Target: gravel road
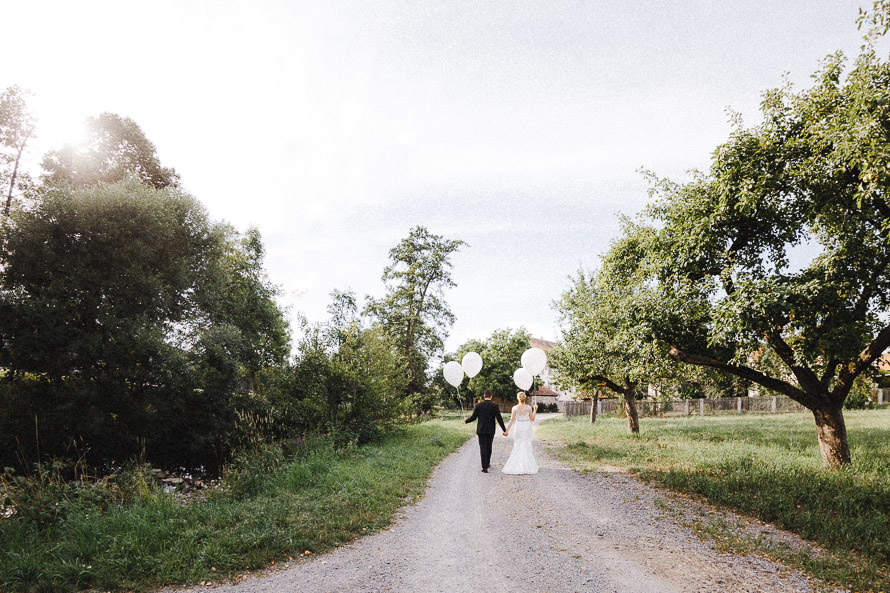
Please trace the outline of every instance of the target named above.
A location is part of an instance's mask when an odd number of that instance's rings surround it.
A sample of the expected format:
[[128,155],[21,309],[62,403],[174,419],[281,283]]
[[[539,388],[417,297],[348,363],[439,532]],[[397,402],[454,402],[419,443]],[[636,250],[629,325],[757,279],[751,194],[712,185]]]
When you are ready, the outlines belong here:
[[470,441],[442,462],[431,477],[426,496],[415,505],[404,508],[391,528],[333,551],[233,583],[189,590],[219,593],[299,592],[304,593],[364,592],[433,593],[514,593],[613,592],[617,593],[694,592],[812,592],[806,577],[764,559],[716,552],[652,502],[653,496],[664,496],[626,473],[576,473],[546,453],[536,439],[535,449],[540,468],[538,475],[510,476],[501,473],[513,440],[496,436],[490,474],[481,473],[476,439]]

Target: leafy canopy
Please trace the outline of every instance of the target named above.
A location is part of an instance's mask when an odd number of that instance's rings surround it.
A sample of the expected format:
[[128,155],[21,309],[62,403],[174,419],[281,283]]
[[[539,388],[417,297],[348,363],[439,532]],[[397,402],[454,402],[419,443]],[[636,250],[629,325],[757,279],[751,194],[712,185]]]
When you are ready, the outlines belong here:
[[76,186],[91,185],[98,183],[114,183],[132,176],[144,184],[160,189],[167,187],[179,187],[179,176],[174,169],[162,166],[153,143],[145,136],[142,130],[132,119],[107,112],[87,120],[88,140],[83,146],[66,145],[62,149],[49,152],[44,158],[43,165],[45,172],[44,181],[50,184],[64,183]]
[[382,279],[386,286],[386,295],[380,299],[369,298],[366,313],[372,316],[383,331],[393,339],[408,370],[408,392],[420,392],[426,384],[426,369],[429,359],[441,352],[448,329],[453,323],[454,317],[444,297],[444,289],[456,286],[452,278],[450,256],[466,243],[459,240],[450,240],[429,232],[425,227],[417,226],[389,252],[390,263],[384,270]]

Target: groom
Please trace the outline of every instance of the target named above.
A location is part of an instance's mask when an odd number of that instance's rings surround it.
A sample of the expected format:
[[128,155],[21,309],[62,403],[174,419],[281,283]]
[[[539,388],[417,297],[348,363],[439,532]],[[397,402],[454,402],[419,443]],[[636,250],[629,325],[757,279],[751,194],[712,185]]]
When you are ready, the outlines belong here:
[[492,392],[486,389],[483,395],[484,400],[476,405],[471,416],[465,419],[465,424],[478,419],[477,430],[476,430],[480,448],[482,468],[482,472],[487,473],[490,462],[492,450],[492,445],[495,434],[495,420],[497,421],[506,437],[506,428],[498,406],[491,401]]

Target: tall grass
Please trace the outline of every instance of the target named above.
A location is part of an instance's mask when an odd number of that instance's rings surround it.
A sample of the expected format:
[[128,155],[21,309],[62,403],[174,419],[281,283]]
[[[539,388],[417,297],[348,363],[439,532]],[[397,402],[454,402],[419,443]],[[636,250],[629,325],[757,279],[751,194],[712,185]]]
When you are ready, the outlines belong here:
[[432,468],[470,436],[470,430],[454,421],[431,421],[389,434],[380,443],[340,450],[323,441],[302,447],[288,460],[277,447],[257,447],[251,454],[241,456],[220,485],[204,500],[184,505],[158,489],[129,501],[98,505],[74,500],[60,519],[42,524],[19,516],[0,520],[0,591],[74,591],[92,587],[104,590],[144,590],[165,584],[184,584],[219,579],[301,555],[323,551],[388,526],[397,508],[421,494]]
[[853,463],[839,472],[822,468],[812,415],[804,414],[769,416],[723,416],[644,420],[639,435],[626,435],[626,423],[621,419],[601,418],[593,425],[581,420],[550,422],[541,428],[540,437],[563,445],[562,452],[580,467],[622,466],[666,487],[694,495],[785,528],[838,554],[856,556],[859,567],[873,575],[872,587],[890,591],[886,567],[890,565],[890,410],[845,412]]

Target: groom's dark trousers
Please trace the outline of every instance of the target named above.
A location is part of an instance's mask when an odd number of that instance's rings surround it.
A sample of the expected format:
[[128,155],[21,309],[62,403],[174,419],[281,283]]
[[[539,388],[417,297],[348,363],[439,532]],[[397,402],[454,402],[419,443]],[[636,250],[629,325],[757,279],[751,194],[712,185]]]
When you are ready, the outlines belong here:
[[480,448],[482,468],[485,469],[489,468],[492,449],[492,445],[495,434],[495,420],[499,424],[502,430],[506,432],[506,428],[498,406],[489,400],[483,400],[476,405],[471,416],[464,421],[467,423],[478,420],[476,430]]

